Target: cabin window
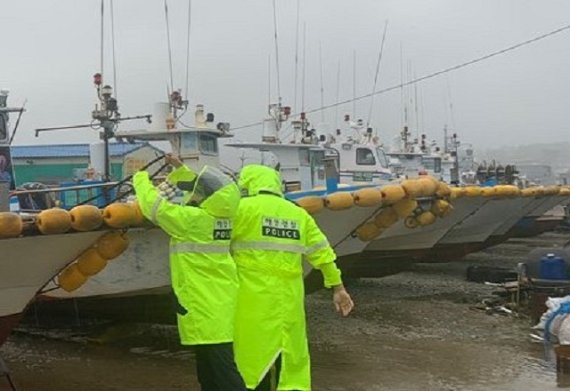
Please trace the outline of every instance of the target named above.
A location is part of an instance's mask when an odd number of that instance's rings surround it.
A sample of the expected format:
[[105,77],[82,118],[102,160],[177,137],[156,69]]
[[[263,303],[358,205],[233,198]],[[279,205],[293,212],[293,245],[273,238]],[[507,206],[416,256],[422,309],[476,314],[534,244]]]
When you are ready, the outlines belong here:
[[194,153],[197,149],[197,134],[193,132],[184,132],[186,133],[182,133],[182,146],[185,150],[190,151],[194,151]]
[[309,166],[310,164],[309,150],[307,149],[299,149],[299,155],[298,153],[299,158],[299,162],[301,166]]
[[207,154],[213,154],[217,155],[218,151],[217,140],[216,136],[208,134],[200,134],[199,136],[199,140],[200,152]]
[[357,165],[375,165],[376,161],[373,153],[371,149],[365,148],[357,148],[356,153],[356,161]]
[[425,157],[423,158],[422,159],[422,166],[427,170],[437,173],[441,172],[441,159],[439,158],[429,157]]

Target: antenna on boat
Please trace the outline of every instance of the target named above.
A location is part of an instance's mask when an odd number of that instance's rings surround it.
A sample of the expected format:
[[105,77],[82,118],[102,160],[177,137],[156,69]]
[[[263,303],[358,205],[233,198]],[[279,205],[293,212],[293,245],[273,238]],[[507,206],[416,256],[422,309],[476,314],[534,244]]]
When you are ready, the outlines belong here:
[[297,97],[298,75],[298,62],[299,42],[300,8],[300,0],[297,0],[297,8],[296,27],[295,50],[295,61],[294,84],[294,104],[293,106],[294,110],[297,110]]
[[305,93],[306,87],[305,89],[306,84],[305,79],[306,81],[305,75],[306,77],[306,44],[307,32],[306,23],[303,23],[303,59],[302,80],[302,90],[301,111],[305,113]]
[[115,43],[114,13],[114,9],[113,0],[110,0],[110,9],[111,29],[111,33],[112,55],[113,77],[113,82],[115,98],[118,99],[117,76],[116,66]]
[[[319,52],[320,72],[320,91],[321,103],[321,107],[324,107],[324,90],[323,71],[322,50],[322,45],[320,41],[319,43]],[[325,119],[324,114],[324,110],[321,110],[321,120],[324,124]]]
[[[337,102],[339,101],[340,91],[340,79],[341,63],[338,59],[337,72],[336,100],[334,100]],[[338,109],[339,105],[335,106],[335,129],[339,130],[338,119]]]
[[274,34],[276,65],[277,92],[279,103],[280,105],[281,101],[280,78],[279,60],[279,56],[278,33],[277,16],[276,5],[276,0],[273,0],[273,10],[274,30]]
[[386,20],[382,36],[380,48],[377,63],[375,76],[371,95],[369,111],[367,125],[367,129],[370,125],[373,108],[374,102],[374,93],[376,89],[381,62],[383,54],[384,45],[387,31],[388,24],[388,20]]
[[188,19],[187,38],[187,42],[186,65],[186,86],[185,90],[186,98],[189,101],[190,94],[189,89],[189,68],[190,54],[190,50],[191,24],[192,4],[192,0],[189,0],[188,5]]
[[353,50],[353,101],[352,118],[356,118],[356,69],[356,52],[357,51]]

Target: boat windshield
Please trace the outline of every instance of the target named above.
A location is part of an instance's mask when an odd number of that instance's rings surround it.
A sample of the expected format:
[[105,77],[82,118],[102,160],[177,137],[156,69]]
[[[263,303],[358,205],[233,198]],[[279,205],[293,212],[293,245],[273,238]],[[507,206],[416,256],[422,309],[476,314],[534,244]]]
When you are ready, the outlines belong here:
[[389,161],[386,154],[385,153],[384,149],[380,147],[378,147],[377,150],[378,160],[382,167],[387,168],[389,167]]

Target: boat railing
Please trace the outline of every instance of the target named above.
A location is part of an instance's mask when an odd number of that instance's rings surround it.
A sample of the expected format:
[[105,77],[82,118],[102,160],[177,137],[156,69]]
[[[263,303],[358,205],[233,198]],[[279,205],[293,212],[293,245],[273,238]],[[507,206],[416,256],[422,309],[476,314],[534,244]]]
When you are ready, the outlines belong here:
[[11,203],[16,203],[20,205],[16,209],[22,212],[36,212],[54,207],[60,207],[64,209],[70,209],[77,205],[86,204],[94,205],[101,208],[105,206],[109,203],[118,199],[126,192],[124,187],[130,187],[129,183],[95,181],[85,184],[65,183],[59,186],[52,187],[39,183],[31,183],[25,184],[10,193]]

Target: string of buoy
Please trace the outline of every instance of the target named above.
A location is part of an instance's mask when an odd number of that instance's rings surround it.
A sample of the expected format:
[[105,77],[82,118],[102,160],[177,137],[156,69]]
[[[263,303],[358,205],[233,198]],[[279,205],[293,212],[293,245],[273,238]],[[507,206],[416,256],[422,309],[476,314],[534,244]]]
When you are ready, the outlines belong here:
[[79,205],[68,211],[61,208],[53,208],[44,210],[24,221],[19,214],[11,212],[0,212],[0,239],[16,238],[26,234],[35,233],[46,235],[67,234],[65,233],[96,231],[103,227],[114,229],[103,234],[94,245],[85,250],[72,262],[63,269],[56,277],[56,286],[68,292],[75,291],[85,283],[89,277],[94,276],[105,268],[108,261],[118,257],[128,248],[129,240],[126,232],[128,228],[143,226],[145,220],[137,202],[128,203],[116,202],[107,206],[102,210],[92,205]]
[[537,186],[521,189],[513,185],[499,185],[487,187],[473,186],[452,187],[447,184],[429,176],[416,179],[407,179],[399,183],[376,187],[363,188],[353,192],[340,190],[334,193],[322,196],[310,196],[297,199],[296,203],[312,215],[318,214],[324,209],[339,211],[348,209],[354,206],[363,207],[376,207],[381,206],[381,210],[371,219],[356,229],[355,234],[361,241],[370,241],[378,237],[387,229],[403,218],[406,227],[411,229],[436,223],[437,218],[445,218],[453,209],[452,202],[458,198],[467,197],[482,197],[498,199],[509,199],[520,197],[570,196],[570,186]]

